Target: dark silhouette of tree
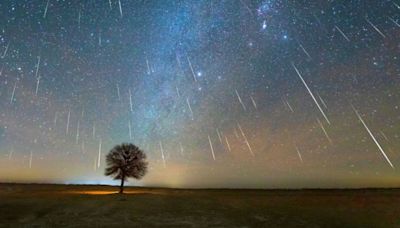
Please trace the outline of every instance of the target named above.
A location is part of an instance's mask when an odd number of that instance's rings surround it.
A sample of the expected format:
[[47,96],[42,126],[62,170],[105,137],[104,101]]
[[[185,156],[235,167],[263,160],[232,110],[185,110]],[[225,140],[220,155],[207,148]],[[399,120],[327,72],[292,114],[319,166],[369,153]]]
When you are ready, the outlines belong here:
[[112,176],[116,180],[121,180],[120,190],[119,193],[123,193],[124,181],[131,177],[137,179],[141,179],[147,172],[148,164],[146,160],[146,154],[135,145],[134,144],[122,143],[123,144],[114,146],[106,156],[106,160],[107,166],[105,170],[105,176]]

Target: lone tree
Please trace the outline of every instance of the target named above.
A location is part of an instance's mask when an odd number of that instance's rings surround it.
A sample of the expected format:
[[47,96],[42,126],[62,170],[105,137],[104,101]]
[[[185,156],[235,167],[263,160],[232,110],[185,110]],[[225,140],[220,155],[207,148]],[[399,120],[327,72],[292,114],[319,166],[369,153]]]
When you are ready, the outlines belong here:
[[122,143],[123,144],[114,146],[106,156],[106,160],[107,166],[105,170],[105,176],[112,176],[116,180],[121,180],[120,189],[119,193],[123,193],[124,182],[130,177],[137,179],[141,179],[147,172],[148,164],[146,160],[146,154],[135,145],[134,144]]

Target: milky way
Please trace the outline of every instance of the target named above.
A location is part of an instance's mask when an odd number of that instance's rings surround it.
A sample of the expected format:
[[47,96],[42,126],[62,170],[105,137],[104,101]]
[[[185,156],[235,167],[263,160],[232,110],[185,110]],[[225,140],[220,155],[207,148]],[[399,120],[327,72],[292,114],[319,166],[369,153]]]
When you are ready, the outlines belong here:
[[396,186],[400,185],[400,43],[400,1],[308,1],[258,0],[162,1],[94,0],[86,1],[38,0],[3,0],[0,7],[0,181],[11,181],[73,183],[115,183],[103,175],[105,154],[117,143],[133,142],[148,154],[150,165],[149,173],[141,182],[129,181],[134,185],[180,187],[264,187],[333,187]]

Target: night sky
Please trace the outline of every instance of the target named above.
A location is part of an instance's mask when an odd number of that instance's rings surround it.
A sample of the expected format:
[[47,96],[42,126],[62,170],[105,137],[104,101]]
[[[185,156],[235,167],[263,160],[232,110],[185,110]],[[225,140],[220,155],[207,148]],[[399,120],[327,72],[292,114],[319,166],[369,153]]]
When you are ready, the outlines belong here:
[[376,187],[400,185],[400,1],[370,1],[224,0],[163,1],[134,0],[1,0],[0,6],[0,181],[17,182],[45,182],[91,184],[119,184],[104,175],[105,155],[116,143],[133,142],[148,154],[150,173],[139,182],[130,179],[130,185],[178,187],[296,188],[301,187]]

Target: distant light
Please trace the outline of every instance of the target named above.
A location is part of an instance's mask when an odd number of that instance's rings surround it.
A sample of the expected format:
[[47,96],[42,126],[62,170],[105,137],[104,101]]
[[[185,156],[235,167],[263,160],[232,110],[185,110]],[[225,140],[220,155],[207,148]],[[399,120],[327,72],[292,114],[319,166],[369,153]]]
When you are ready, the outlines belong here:
[[197,72],[197,76],[200,77],[202,76],[202,72]]
[[285,40],[289,38],[287,37],[289,36],[285,35],[283,37]]
[[265,30],[267,26],[266,21],[267,20],[264,20],[262,25],[262,29]]

